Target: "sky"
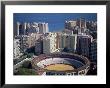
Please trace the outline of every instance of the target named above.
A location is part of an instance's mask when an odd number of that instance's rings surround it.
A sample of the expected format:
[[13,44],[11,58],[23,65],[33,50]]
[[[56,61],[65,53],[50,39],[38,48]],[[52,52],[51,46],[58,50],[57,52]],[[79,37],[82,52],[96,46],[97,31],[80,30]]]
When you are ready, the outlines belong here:
[[95,13],[14,13],[13,16],[14,20],[13,18],[14,22],[14,25],[18,22],[22,23],[27,22],[44,22],[48,23],[49,27],[49,30],[50,32],[62,30],[64,29],[64,22],[67,20],[75,20],[81,17],[85,18],[87,21],[97,21],[97,14]]

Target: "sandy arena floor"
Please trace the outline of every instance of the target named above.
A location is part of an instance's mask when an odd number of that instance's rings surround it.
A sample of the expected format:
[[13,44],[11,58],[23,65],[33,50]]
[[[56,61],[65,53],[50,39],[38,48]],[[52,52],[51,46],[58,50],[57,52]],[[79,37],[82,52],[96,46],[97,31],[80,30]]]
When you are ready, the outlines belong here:
[[70,70],[74,70],[74,67],[70,66],[71,65],[61,64],[53,64],[55,65],[50,65],[46,67],[45,68],[45,69],[50,70],[63,71]]

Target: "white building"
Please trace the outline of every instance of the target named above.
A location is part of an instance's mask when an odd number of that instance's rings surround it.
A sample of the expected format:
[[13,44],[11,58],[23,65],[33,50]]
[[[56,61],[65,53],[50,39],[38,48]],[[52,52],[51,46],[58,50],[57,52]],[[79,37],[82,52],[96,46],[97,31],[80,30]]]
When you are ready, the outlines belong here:
[[20,42],[20,47],[23,53],[24,52],[25,52],[29,46],[29,44],[27,42],[29,38],[29,36],[27,35],[21,35],[23,36],[19,36]]
[[17,22],[17,26],[16,35],[19,36],[19,28],[20,24],[21,23]]
[[20,43],[19,39],[14,39],[14,59],[18,59],[21,55],[20,48]]
[[33,47],[31,46],[35,46],[36,40],[38,40],[40,38],[41,34],[34,33],[30,33],[32,34],[29,34],[27,40],[28,48]]
[[43,40],[43,53],[47,54],[52,53],[57,51],[56,44],[56,38],[57,34],[55,33],[50,33],[52,32],[48,33],[48,34]]
[[77,36],[75,33],[74,35],[72,34],[68,35],[70,34],[63,34],[63,33],[59,35],[59,48],[63,49],[64,48],[66,47],[73,50],[76,50]]
[[69,40],[70,46],[69,44],[70,47],[68,48],[76,50],[77,39],[77,35],[73,34],[75,35],[71,35],[69,36]]

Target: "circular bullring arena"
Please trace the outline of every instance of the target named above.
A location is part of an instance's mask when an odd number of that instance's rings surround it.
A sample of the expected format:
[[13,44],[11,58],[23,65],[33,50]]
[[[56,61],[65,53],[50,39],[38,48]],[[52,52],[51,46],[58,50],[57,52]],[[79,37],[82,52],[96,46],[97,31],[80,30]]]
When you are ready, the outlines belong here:
[[35,69],[39,76],[40,75],[86,75],[90,67],[90,62],[86,57],[79,55],[75,54],[63,53],[61,54],[47,54],[49,55],[45,54],[42,54],[37,57],[35,57],[32,61],[32,65],[34,69]]

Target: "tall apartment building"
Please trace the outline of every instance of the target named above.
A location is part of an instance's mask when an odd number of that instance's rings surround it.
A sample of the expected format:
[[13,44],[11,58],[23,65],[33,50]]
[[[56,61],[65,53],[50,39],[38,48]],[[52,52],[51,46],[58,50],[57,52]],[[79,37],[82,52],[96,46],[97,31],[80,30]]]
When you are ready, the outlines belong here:
[[72,30],[74,34],[78,34],[83,33],[85,32],[87,28],[86,25],[86,20],[83,18],[82,18],[75,20],[65,21],[65,29]]
[[33,33],[32,33],[28,35],[27,44],[28,44],[28,48],[30,48],[34,46],[35,46],[37,40],[40,38],[41,34]]
[[79,26],[81,28],[86,28],[86,20],[83,18],[79,18],[81,19],[77,19],[77,26]]
[[79,33],[84,33],[86,29],[86,20],[83,18],[79,18],[81,19],[77,19],[77,25],[79,28],[78,34]]
[[69,46],[71,46],[69,48],[74,50],[75,52],[76,50],[77,39],[77,35],[70,35],[69,38],[69,42],[70,42]]
[[39,29],[38,24],[37,22],[33,22],[32,24],[31,22],[29,28],[27,25],[27,31],[28,33],[27,34],[35,33],[39,33]]
[[64,49],[65,47],[69,48],[67,49],[76,50],[77,36],[76,34],[70,34],[62,33],[60,34],[59,35],[59,39],[58,37],[59,41],[59,47],[60,49]]
[[95,39],[91,42],[90,55],[90,59],[93,61],[97,60],[97,40]]
[[[17,22],[17,28],[15,32],[14,32],[16,36],[19,36],[19,32],[20,26],[20,22]],[[15,30],[15,29],[14,28],[14,30]]]
[[28,35],[21,35],[18,37],[20,40],[20,47],[22,52],[25,52],[29,46],[27,42],[29,37]]
[[56,47],[56,38],[57,34],[55,33],[48,33],[48,36],[47,34],[43,40],[43,53],[47,54],[55,52],[57,50]]
[[88,35],[78,35],[77,40],[77,53],[87,57],[91,56],[90,55],[90,50],[92,39],[93,39],[92,36]]
[[14,36],[17,36],[25,34],[24,33],[23,26],[24,25],[19,22],[17,22],[16,27],[14,30]]
[[59,38],[60,39],[59,42],[60,40],[59,44],[59,48],[64,49],[62,48],[66,47],[66,40],[67,34],[61,34]]
[[15,38],[19,39],[20,44],[20,48],[22,52],[24,52],[28,49],[33,48],[31,47],[35,47],[36,43],[36,41],[43,35],[41,34],[36,33],[32,33],[28,35],[20,35]]
[[14,59],[18,59],[21,55],[20,47],[20,43],[19,39],[14,39]]
[[39,31],[39,33],[42,33],[40,34],[44,33],[48,33],[49,32],[48,23],[38,23]]
[[44,39],[40,38],[36,41],[35,46],[35,53],[36,55],[43,54],[43,40]]
[[26,22],[23,23],[17,22],[16,28],[14,30],[14,35],[16,36],[23,35],[27,35],[33,33],[38,33],[43,34],[44,33],[48,33],[49,31],[48,23],[43,22],[39,23],[35,22],[32,23]]
[[73,30],[76,25],[77,25],[77,21],[73,20],[69,20],[71,21],[65,21],[65,28],[71,30]]

